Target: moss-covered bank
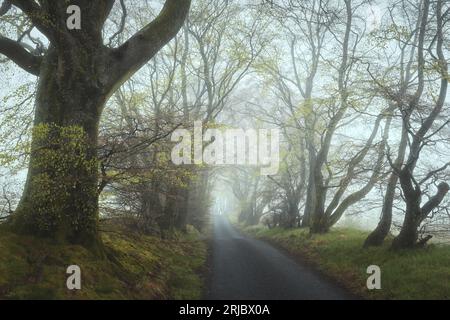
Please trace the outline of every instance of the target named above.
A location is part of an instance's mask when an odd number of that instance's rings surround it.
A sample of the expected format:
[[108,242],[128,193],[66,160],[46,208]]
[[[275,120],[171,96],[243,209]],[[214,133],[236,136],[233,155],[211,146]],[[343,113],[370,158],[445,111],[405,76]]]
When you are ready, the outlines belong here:
[[[106,257],[101,259],[81,246],[59,245],[43,239],[18,235],[8,231],[4,226],[0,226],[0,299],[198,299],[202,297],[204,282],[203,276],[207,251],[206,244],[201,235],[191,228],[187,234],[174,234],[170,239],[162,240],[158,238],[137,233],[115,223],[109,223],[102,226],[103,231],[101,235],[105,247]],[[77,265],[81,268],[82,290],[69,291],[66,286],[67,275],[66,270],[69,265]]]

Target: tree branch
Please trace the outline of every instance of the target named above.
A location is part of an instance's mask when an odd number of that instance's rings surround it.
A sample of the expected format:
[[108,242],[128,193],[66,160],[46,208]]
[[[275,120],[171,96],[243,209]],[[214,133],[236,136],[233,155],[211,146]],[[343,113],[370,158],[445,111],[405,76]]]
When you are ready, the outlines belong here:
[[183,25],[189,11],[191,0],[166,0],[165,4],[160,14],[150,23],[138,32],[120,47],[111,51],[115,65],[113,67],[112,74],[109,85],[110,89],[113,90],[127,80],[146,63],[166,44],[175,36]]
[[51,31],[48,27],[49,22],[44,11],[42,9],[35,1],[25,0],[7,0],[17,7],[26,14],[39,31],[44,34],[47,38],[51,39],[52,35]]
[[449,185],[447,183],[443,182],[438,185],[438,190],[435,195],[428,200],[423,206],[421,209],[421,217],[420,217],[422,220],[426,218],[431,211],[439,205],[443,200],[446,195],[450,189]]
[[109,44],[107,45],[110,45],[115,38],[123,32],[125,28],[126,20],[128,14],[126,5],[125,4],[124,0],[120,0],[121,10],[122,8],[122,14],[120,23],[119,28],[109,39]]
[[10,59],[19,66],[26,71],[34,75],[38,76],[40,71],[40,66],[42,61],[42,57],[33,55],[24,48],[20,43],[4,37],[0,35],[0,54],[4,55]]

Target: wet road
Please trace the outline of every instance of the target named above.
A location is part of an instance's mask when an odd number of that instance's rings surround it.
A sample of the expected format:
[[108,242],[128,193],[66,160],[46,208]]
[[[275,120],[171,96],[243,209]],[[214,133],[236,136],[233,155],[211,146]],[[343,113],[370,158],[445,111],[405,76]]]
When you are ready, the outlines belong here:
[[229,222],[225,216],[214,216],[214,231],[211,278],[208,298],[220,300],[244,299],[253,300],[283,300],[310,299],[353,299],[347,292],[308,267],[300,264],[269,244],[240,234]]

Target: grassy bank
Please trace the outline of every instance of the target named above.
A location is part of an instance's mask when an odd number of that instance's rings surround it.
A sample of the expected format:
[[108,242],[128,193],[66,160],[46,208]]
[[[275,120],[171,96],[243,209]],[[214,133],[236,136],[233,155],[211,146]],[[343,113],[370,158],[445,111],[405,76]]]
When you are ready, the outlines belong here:
[[[136,233],[114,225],[109,225],[101,235],[106,249],[106,258],[100,259],[81,246],[57,245],[45,240],[15,235],[0,227],[0,299],[200,299],[202,294],[204,283],[203,272],[206,256],[206,244],[199,233],[192,229],[186,234],[174,234],[171,239],[165,240]],[[67,275],[65,270],[72,264],[81,267],[82,290],[69,291],[66,286]]]
[[[423,249],[411,250],[396,252],[389,250],[390,240],[381,248],[362,249],[362,244],[369,233],[350,229],[333,229],[329,234],[309,236],[308,230],[296,229],[287,230],[279,228],[269,229],[261,226],[244,228],[240,227],[244,232],[261,239],[267,240],[286,250],[292,255],[307,261],[316,268],[335,279],[354,293],[362,297],[370,299],[450,299],[450,246],[443,246],[431,245]],[[369,265],[378,265],[381,269],[381,281],[382,289],[369,291],[366,287],[367,276],[366,271]]]

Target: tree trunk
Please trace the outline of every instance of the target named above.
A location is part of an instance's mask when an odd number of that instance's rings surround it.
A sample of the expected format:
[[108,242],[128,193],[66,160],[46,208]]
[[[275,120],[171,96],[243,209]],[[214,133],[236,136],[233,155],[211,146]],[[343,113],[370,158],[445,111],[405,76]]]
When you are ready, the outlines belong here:
[[310,227],[311,223],[312,216],[314,215],[315,210],[314,205],[315,207],[315,188],[314,179],[315,161],[316,161],[314,152],[310,147],[309,152],[309,173],[307,191],[305,206],[304,213],[301,226],[304,228]]
[[164,235],[168,232],[170,233],[174,231],[176,227],[177,220],[179,215],[180,203],[182,199],[180,197],[179,187],[171,185],[173,186],[168,186],[168,193],[167,191],[165,206],[163,211],[163,215],[158,219],[160,228],[163,235]]
[[406,249],[416,247],[419,233],[418,230],[421,224],[426,218],[443,200],[450,189],[450,187],[447,183],[443,182],[438,185],[437,193],[432,197],[420,208],[422,191],[419,189],[412,189],[411,184],[406,181],[410,177],[403,171],[400,177],[406,200],[406,209],[404,221],[399,235],[393,240],[392,247],[394,250],[399,249]]
[[163,211],[163,207],[159,198],[158,187],[159,189],[159,181],[153,181],[142,185],[140,204],[141,204],[139,218],[138,222],[143,231],[149,234],[153,233],[157,230],[158,222],[157,224],[158,217]]
[[[363,247],[366,248],[372,246],[381,246],[389,233],[391,228],[392,220],[393,203],[394,201],[396,188],[399,178],[397,173],[393,170],[389,178],[386,190],[380,220],[377,226],[369,235],[365,241]],[[402,125],[402,133],[399,146],[398,147],[398,154],[393,166],[397,169],[401,167],[404,161],[406,150],[408,143],[408,129],[405,120]],[[395,107],[399,108],[399,105],[391,105],[389,112],[393,111]],[[404,116],[407,122],[410,118],[410,113]],[[392,119],[392,115],[389,115],[389,124]],[[385,132],[389,133],[389,129]]]
[[298,203],[295,198],[293,200],[294,195],[290,195],[287,200],[285,208],[285,218],[283,222],[283,227],[288,228],[292,228],[297,226],[298,219],[299,215],[298,207]]
[[406,249],[415,247],[418,239],[418,229],[421,221],[417,218],[420,216],[420,208],[416,208],[414,209],[407,209],[404,220],[402,228],[398,236],[394,239],[392,243],[392,247],[394,250],[401,249]]
[[389,179],[386,191],[382,209],[381,217],[379,222],[376,228],[371,232],[367,238],[364,243],[364,247],[377,246],[381,246],[383,243],[391,228],[392,220],[392,211],[393,203],[395,195],[395,191],[398,180],[398,176],[394,173],[392,173]]
[[180,188],[179,192],[180,194],[180,201],[182,201],[182,203],[180,206],[177,217],[175,223],[175,227],[180,230],[184,232],[188,231],[187,230],[186,226],[187,226],[188,213],[189,197],[189,187],[190,183],[187,184],[189,185]]
[[293,228],[295,225],[296,218],[296,214],[294,208],[291,203],[288,203],[288,210],[287,219],[288,219],[286,223],[287,228]]
[[66,65],[62,54],[51,47],[41,68],[40,79],[36,100],[36,109],[28,174],[22,198],[11,222],[18,231],[53,238],[59,241],[81,244],[93,248],[99,244],[98,233],[98,175],[97,152],[98,129],[101,111],[105,103],[106,97],[97,86],[96,80],[100,71],[95,69],[95,60],[101,56],[95,53],[90,55],[90,59],[80,60],[76,66]]
[[315,210],[310,228],[310,233],[314,234],[315,233],[325,233],[329,231],[329,224],[328,217],[325,211],[326,193],[327,189],[323,182],[323,176],[321,172],[321,168],[318,166],[316,166],[314,175],[315,179],[315,190],[316,194],[315,199]]

